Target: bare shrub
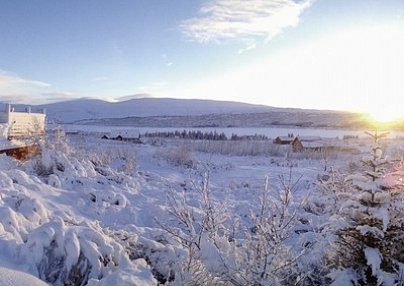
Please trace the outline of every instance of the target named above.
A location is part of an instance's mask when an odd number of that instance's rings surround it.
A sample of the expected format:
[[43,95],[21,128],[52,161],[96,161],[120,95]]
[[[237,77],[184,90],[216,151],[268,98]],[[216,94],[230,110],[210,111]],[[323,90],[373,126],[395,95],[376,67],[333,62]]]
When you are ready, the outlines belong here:
[[298,271],[297,262],[302,253],[295,253],[286,241],[293,235],[297,220],[297,212],[301,207],[303,202],[296,204],[293,198],[298,182],[292,182],[291,177],[281,176],[278,196],[271,192],[267,179],[258,201],[258,207],[251,206],[251,214],[248,219],[228,215],[229,207],[213,200],[209,186],[209,176],[205,175],[202,181],[199,200],[200,208],[192,207],[188,202],[186,193],[170,193],[169,197],[170,207],[169,212],[174,220],[172,224],[160,224],[170,237],[175,239],[187,251],[179,267],[175,271],[175,280],[182,285],[297,285],[300,278]]
[[123,172],[128,175],[132,174],[136,171],[137,167],[137,161],[135,155],[129,150],[125,148],[111,148],[103,150],[102,152],[97,152],[97,150],[82,150],[78,151],[77,157],[82,159],[88,158],[98,170],[102,169],[104,167],[111,167],[115,169],[119,172]]
[[329,150],[313,151],[293,152],[289,153],[289,158],[293,159],[320,160],[337,160],[341,152],[337,149],[335,150]]
[[209,140],[191,140],[183,143],[186,147],[194,151],[206,153],[227,155],[240,156],[276,156],[280,157],[284,155],[290,148],[283,146],[277,145],[267,140],[223,140],[219,141]]
[[63,158],[72,154],[73,150],[69,144],[65,134],[61,129],[57,129],[57,130],[47,135],[46,140],[42,142],[40,142],[41,146],[41,154],[33,159],[32,167],[35,174],[42,177],[46,177],[50,175],[58,172],[62,172],[65,170],[65,166],[63,162]]
[[164,160],[176,166],[183,166],[189,168],[193,166],[193,161],[192,154],[190,150],[184,147],[180,147],[178,148],[161,148],[156,151],[155,156]]

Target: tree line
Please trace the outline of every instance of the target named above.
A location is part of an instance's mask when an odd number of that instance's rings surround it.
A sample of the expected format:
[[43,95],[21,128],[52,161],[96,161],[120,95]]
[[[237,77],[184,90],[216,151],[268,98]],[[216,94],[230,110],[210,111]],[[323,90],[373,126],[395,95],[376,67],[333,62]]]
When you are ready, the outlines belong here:
[[264,135],[253,134],[255,135],[242,135],[232,134],[230,138],[223,132],[212,131],[206,132],[191,130],[187,131],[187,130],[180,131],[176,130],[176,131],[152,132],[147,132],[142,136],[145,137],[152,138],[156,137],[161,138],[175,138],[180,139],[203,140],[214,140],[218,141],[231,140],[235,141],[238,140],[266,140],[270,139]]

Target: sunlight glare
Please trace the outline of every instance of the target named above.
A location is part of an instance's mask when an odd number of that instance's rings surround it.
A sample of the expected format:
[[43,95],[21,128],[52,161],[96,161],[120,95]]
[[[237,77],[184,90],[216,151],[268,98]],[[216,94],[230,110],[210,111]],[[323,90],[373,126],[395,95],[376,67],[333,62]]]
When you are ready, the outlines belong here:
[[404,115],[404,109],[399,108],[404,94],[404,82],[402,78],[404,71],[404,26],[392,24],[378,24],[372,27],[354,27],[318,39],[307,44],[284,50],[276,54],[272,54],[258,60],[253,64],[241,68],[225,74],[213,74],[197,82],[173,92],[185,98],[191,96],[197,98],[202,96],[206,98],[239,101],[283,107],[291,107],[315,109],[341,110],[371,114],[378,121],[388,121],[396,119]]
[[392,109],[388,110],[378,109],[379,110],[369,111],[369,113],[373,120],[374,120],[377,122],[384,123],[393,122],[399,120],[403,118],[403,113],[400,111],[399,111]]

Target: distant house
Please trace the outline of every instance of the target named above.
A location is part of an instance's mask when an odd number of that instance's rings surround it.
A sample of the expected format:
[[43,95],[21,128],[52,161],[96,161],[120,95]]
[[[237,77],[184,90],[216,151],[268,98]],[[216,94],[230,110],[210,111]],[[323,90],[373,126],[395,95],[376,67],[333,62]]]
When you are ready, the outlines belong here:
[[304,147],[302,142],[301,141],[298,137],[295,137],[292,141],[291,143],[292,147],[292,151],[295,152],[300,152],[304,151]]
[[339,150],[339,148],[335,146],[326,144],[326,143],[318,139],[322,139],[319,137],[308,141],[305,141],[298,137],[295,137],[291,144],[293,153],[294,152],[322,152],[335,150]]
[[303,141],[302,143],[303,147],[303,151],[310,152],[322,152],[327,150],[331,148],[331,146],[327,146],[320,142],[305,142]]
[[274,144],[287,145],[291,144],[294,140],[294,138],[289,136],[279,136],[277,137],[273,140],[273,142]]
[[[140,136],[134,138],[128,137],[123,137],[122,135],[118,135],[118,136],[111,138],[110,139],[119,141],[122,141],[134,143],[141,144],[142,142],[140,138]],[[104,139],[109,139],[108,137],[108,136],[105,135],[101,138]]]
[[300,141],[303,142],[318,142],[322,140],[323,139],[319,136],[299,136]]
[[325,139],[318,136],[295,136],[297,137],[291,136],[280,136],[276,137],[273,141],[274,144],[285,145],[289,145],[293,152],[324,152],[337,151],[342,152],[340,151],[347,152],[356,152],[358,151],[351,148],[345,148],[345,149],[335,145],[335,143]]
[[114,130],[110,132],[109,132],[108,136],[110,139],[115,138],[121,137],[123,141],[123,139],[128,138],[126,139],[133,138],[139,138],[140,136],[140,131],[136,129],[128,128],[130,129],[124,129]]

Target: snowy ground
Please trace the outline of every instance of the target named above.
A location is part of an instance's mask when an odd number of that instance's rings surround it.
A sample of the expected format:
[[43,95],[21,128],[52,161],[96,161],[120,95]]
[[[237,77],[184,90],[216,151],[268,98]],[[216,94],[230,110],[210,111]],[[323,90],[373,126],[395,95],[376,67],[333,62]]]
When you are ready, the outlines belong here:
[[19,271],[13,270],[8,268],[0,267],[0,282],[2,286],[45,286],[49,284],[47,284],[35,277],[29,274]]
[[[170,276],[174,272],[180,272],[178,265],[188,251],[162,228],[169,226],[176,230],[177,225],[170,214],[173,200],[178,194],[197,216],[201,214],[201,194],[200,189],[204,175],[208,174],[212,199],[225,209],[218,209],[216,213],[225,213],[232,217],[240,217],[247,225],[251,223],[251,211],[257,211],[267,176],[270,190],[277,198],[282,190],[282,183],[291,181],[294,189],[293,198],[297,205],[309,197],[318,196],[314,181],[332,167],[336,169],[348,168],[349,163],[357,161],[369,148],[369,141],[362,139],[345,143],[357,150],[356,154],[346,153],[324,156],[237,156],[197,152],[177,140],[160,140],[151,144],[137,144],[100,139],[98,134],[89,133],[85,135],[53,136],[41,156],[22,163],[0,154],[0,255],[9,263],[0,269],[0,285],[26,285],[12,281],[18,278],[27,279],[14,271],[21,271],[39,278],[52,285],[157,285],[157,281],[173,280],[173,285],[181,285],[181,281]],[[391,140],[387,148],[390,153],[400,153],[399,145],[403,142]],[[205,268],[216,264],[208,247],[203,255],[211,255]],[[32,280],[31,285],[42,285]]]

